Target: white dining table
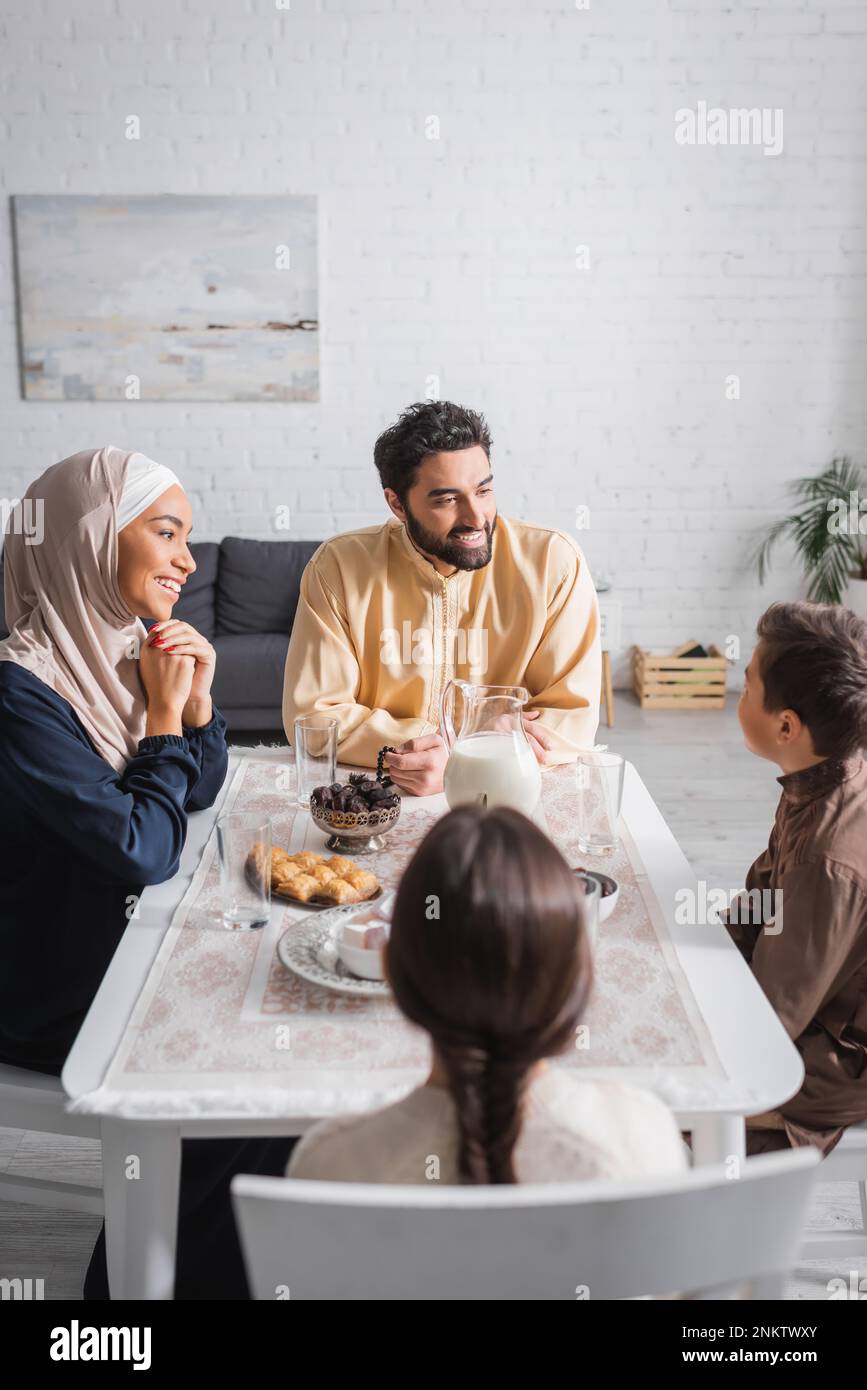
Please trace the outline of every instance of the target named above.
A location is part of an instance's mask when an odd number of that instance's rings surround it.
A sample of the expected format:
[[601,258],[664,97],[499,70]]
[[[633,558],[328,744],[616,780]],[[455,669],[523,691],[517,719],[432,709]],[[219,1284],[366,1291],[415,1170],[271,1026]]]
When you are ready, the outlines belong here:
[[[694,1163],[742,1160],[745,1149],[744,1116],[776,1108],[797,1091],[803,1080],[802,1060],[722,925],[710,930],[679,923],[675,906],[686,888],[700,895],[696,877],[634,766],[627,763],[622,819],[639,851],[678,960],[726,1078],[716,1093],[711,1086],[693,1100],[671,1106],[682,1129],[691,1131]],[[172,1299],[182,1139],[302,1134],[315,1119],[288,1109],[286,1114],[260,1113],[133,1117],[115,1113],[101,1114],[107,1265],[112,1299]],[[63,1069],[62,1082],[71,1104],[98,1091],[124,1037],[130,1019],[176,910],[189,887],[239,763],[245,757],[290,762],[288,749],[231,749],[227,779],[213,808],[190,815],[186,842],[177,874],[168,882],[144,889],[136,918],[129,923]],[[441,794],[423,799],[404,798],[438,814],[448,810]],[[613,1075],[630,1080],[628,1067]]]

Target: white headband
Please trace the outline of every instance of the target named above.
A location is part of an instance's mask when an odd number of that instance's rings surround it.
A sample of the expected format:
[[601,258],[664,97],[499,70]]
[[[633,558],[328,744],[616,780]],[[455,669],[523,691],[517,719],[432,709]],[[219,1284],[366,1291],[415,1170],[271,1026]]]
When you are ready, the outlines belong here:
[[151,505],[161,494],[174,485],[180,486],[179,479],[169,468],[150,459],[140,453],[133,453],[128,460],[124,484],[117,510],[117,532],[121,530]]

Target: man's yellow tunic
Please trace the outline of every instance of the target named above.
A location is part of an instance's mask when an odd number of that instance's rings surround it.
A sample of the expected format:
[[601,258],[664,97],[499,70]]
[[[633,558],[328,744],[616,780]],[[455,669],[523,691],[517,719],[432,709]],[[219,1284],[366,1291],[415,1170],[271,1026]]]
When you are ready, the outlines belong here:
[[338,719],[338,758],[343,763],[374,767],[379,749],[439,730],[441,693],[450,676],[480,684],[525,686],[530,695],[528,708],[541,710],[537,721],[551,738],[551,763],[569,762],[594,744],[598,722],[601,673],[598,602],[588,567],[578,544],[564,532],[498,516],[490,564],[478,570],[460,570],[444,578],[416,548],[398,519],[337,536],[320,545],[305,569],[285,667],[283,717],[287,737],[294,746],[293,720],[303,714],[326,713]]

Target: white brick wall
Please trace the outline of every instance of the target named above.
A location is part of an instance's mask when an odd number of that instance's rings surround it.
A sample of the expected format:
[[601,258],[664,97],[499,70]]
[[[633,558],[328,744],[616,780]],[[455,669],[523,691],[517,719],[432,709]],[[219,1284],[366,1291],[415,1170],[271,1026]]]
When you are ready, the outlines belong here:
[[[570,529],[579,504],[590,506],[591,527],[579,535],[595,570],[608,572],[624,605],[624,639],[653,645],[739,634],[746,645],[765,602],[799,591],[790,564],[762,592],[746,564],[751,527],[780,511],[785,482],[847,451],[867,464],[864,379],[867,365],[867,192],[865,188],[867,11],[861,0],[591,0],[587,10],[559,0],[296,0],[285,11],[264,0],[2,0],[2,192],[318,193],[320,204],[322,399],[318,405],[44,404],[20,400],[8,216],[2,220],[0,357],[1,495],[14,496],[49,463],[77,449],[108,442],[140,448],[175,467],[193,495],[198,536],[271,535],[275,507],[289,504],[297,537],[321,537],[386,515],[370,454],[376,433],[437,374],[443,395],[484,409],[491,423],[501,511]],[[784,109],[784,151],[774,159],[755,147],[676,145],[673,112],[698,105]],[[126,115],[141,117],[141,141],[124,139]],[[740,376],[741,400],[725,399],[724,378]],[[589,246],[591,269],[576,270],[576,246]],[[427,116],[440,117],[440,141],[425,138]]]

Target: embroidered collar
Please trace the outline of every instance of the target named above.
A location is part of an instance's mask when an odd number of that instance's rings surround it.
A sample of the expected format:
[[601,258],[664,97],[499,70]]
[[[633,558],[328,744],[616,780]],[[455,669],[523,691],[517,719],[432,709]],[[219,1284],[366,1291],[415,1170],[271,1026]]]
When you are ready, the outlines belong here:
[[865,765],[863,757],[859,754],[847,759],[831,758],[802,770],[777,777],[787,801],[795,805],[803,805],[831,792],[834,788],[855,776]]

